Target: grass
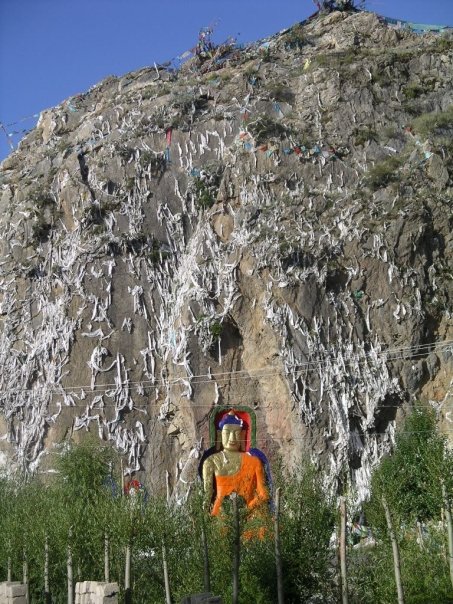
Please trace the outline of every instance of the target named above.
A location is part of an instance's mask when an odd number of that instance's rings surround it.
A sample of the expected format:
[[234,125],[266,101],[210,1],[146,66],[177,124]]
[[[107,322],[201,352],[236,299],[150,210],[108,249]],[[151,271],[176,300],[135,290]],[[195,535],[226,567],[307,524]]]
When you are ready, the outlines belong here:
[[284,37],[285,48],[288,50],[300,50],[307,42],[304,34],[302,24],[298,24],[291,28],[291,29]]
[[421,101],[414,99],[412,100],[408,100],[402,103],[402,107],[404,110],[406,112],[414,118],[423,114],[424,110]]
[[143,100],[148,100],[157,95],[157,91],[158,89],[154,86],[148,86],[141,91],[141,95]]
[[294,101],[294,94],[291,89],[279,82],[275,82],[267,88],[267,90],[271,98],[276,101],[291,103]]
[[426,138],[433,135],[438,136],[444,135],[450,132],[453,128],[453,105],[450,105],[445,112],[432,112],[421,115],[412,121],[412,125],[415,132]]
[[165,96],[171,92],[171,90],[169,86],[163,85],[165,86],[157,87],[156,94],[157,97]]
[[354,132],[353,137],[354,144],[357,146],[362,146],[368,141],[372,140],[376,141],[378,137],[375,131],[368,126],[366,127],[357,128]]
[[402,136],[401,132],[402,131],[393,125],[389,125],[391,126],[387,126],[382,129],[382,139],[385,140],[389,139],[398,138]]
[[223,325],[218,321],[214,321],[209,325],[209,329],[210,333],[212,336],[214,341],[218,341],[220,338],[222,334],[223,329]]
[[436,41],[433,47],[433,50],[439,52],[444,53],[442,52],[447,52],[452,49],[453,49],[453,38],[449,37],[441,36]]
[[215,201],[214,197],[209,188],[207,184],[200,178],[196,177],[194,180],[195,196],[198,206],[204,209],[210,208],[214,205]]
[[286,133],[286,129],[283,125],[266,115],[263,115],[254,121],[248,124],[248,130],[255,140],[256,144],[264,143],[272,137],[280,137]]
[[396,181],[398,178],[397,172],[402,165],[404,160],[401,156],[391,156],[376,164],[370,169],[366,178],[366,183],[368,187],[375,191],[386,186],[392,182]]
[[423,94],[424,90],[420,85],[413,83],[409,84],[403,88],[403,93],[406,99],[415,99],[419,97],[419,96]]
[[357,62],[360,57],[363,57],[363,53],[354,48],[351,48],[344,51],[333,52],[324,54],[320,53],[313,59],[312,66],[337,69],[343,66],[349,65]]

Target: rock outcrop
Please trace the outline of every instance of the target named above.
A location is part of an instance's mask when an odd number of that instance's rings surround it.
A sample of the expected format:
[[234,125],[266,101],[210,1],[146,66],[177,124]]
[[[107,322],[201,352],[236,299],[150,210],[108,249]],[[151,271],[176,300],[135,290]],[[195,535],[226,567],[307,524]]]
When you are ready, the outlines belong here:
[[41,115],[38,125],[2,165],[0,282],[1,290],[0,455],[4,461],[33,469],[51,467],[54,446],[89,431],[110,442],[124,455],[125,467],[138,473],[151,490],[169,488],[175,498],[183,498],[196,474],[200,450],[207,446],[207,416],[213,405],[251,405],[257,413],[258,447],[292,465],[305,454],[327,471],[332,485],[350,478],[360,498],[366,492],[371,468],[391,446],[398,416],[418,400],[437,409],[444,432],[452,432],[452,290],[453,42],[447,36],[419,36],[387,27],[374,13],[333,13],[313,19],[246,48],[222,47],[214,58],[192,58],[175,73],[153,67],[107,80]]

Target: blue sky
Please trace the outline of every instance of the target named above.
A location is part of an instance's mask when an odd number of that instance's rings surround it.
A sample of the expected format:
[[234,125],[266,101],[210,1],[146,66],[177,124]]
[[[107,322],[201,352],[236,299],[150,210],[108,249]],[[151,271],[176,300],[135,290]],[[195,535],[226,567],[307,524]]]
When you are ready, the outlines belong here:
[[[168,60],[195,46],[200,27],[215,24],[214,41],[221,42],[231,35],[243,43],[267,36],[306,18],[316,10],[312,0],[57,0],[0,0],[0,121],[10,132],[32,127],[37,119],[25,119],[17,124],[13,124],[88,88],[109,75],[119,75],[158,62]],[[453,0],[368,0],[365,8],[384,15],[420,23],[453,24]],[[6,135],[0,130],[0,160],[9,153]],[[19,135],[15,135],[10,140],[16,144]]]

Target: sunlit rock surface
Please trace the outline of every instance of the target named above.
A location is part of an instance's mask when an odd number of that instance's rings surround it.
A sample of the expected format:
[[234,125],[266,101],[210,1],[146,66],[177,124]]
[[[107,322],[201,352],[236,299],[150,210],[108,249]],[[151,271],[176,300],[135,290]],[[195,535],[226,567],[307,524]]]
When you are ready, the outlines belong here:
[[420,36],[388,28],[373,13],[331,13],[241,50],[225,50],[219,61],[187,61],[176,74],[153,68],[107,79],[87,92],[43,113],[37,126],[2,165],[0,292],[0,465],[49,471],[58,444],[93,432],[123,453],[125,469],[138,472],[151,491],[168,491],[176,500],[184,497],[196,475],[199,452],[209,446],[207,417],[213,405],[250,405],[257,413],[258,448],[292,466],[305,454],[326,471],[332,488],[349,478],[359,498],[365,496],[372,467],[391,446],[399,416],[418,400],[437,409],[441,427],[449,436],[453,428],[452,381],[452,216],[453,44],[448,37]]

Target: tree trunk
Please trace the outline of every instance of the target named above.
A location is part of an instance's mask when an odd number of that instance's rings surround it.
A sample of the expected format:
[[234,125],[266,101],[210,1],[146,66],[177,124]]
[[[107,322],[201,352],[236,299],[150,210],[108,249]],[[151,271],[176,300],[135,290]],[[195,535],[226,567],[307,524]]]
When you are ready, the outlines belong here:
[[10,555],[7,560],[7,581],[10,582],[12,581],[12,563]]
[[110,564],[109,557],[109,537],[107,532],[105,532],[104,543],[104,581],[107,583],[111,582],[110,581],[109,568]]
[[417,520],[416,525],[417,529],[417,533],[419,542],[420,549],[423,550],[424,548],[424,540],[422,526],[420,522],[420,521]]
[[44,596],[45,604],[51,604],[51,599],[49,579],[49,551],[48,536],[46,535],[45,539],[44,562]]
[[202,520],[201,533],[203,551],[204,571],[204,589],[207,594],[211,591],[210,584],[210,572],[209,555],[209,551],[207,538],[204,524],[204,520]]
[[23,559],[23,584],[25,585],[25,589],[26,591],[25,596],[26,604],[29,604],[29,587],[28,566],[28,562],[26,553],[24,550]]
[[401,570],[399,550],[398,545],[394,531],[391,517],[390,512],[385,498],[383,495],[382,500],[382,504],[384,509],[390,540],[391,540],[394,564],[394,570],[395,578],[397,589],[398,600],[398,604],[404,604],[404,595],[402,583],[401,578]]
[[125,598],[125,604],[131,604],[132,600],[131,586],[130,582],[131,572],[131,547],[129,542],[126,547],[125,554],[125,578],[124,582]]
[[232,494],[233,504],[233,556],[232,589],[232,604],[238,604],[239,600],[239,578],[240,556],[240,526],[239,519],[238,498],[236,494]]
[[69,541],[67,551],[67,604],[73,604],[74,597],[73,584],[73,568],[72,549],[70,541],[72,536],[72,532],[70,530],[69,537]]
[[166,474],[166,497],[167,505],[171,504],[170,503],[171,496],[170,481],[170,474],[167,469]]
[[171,604],[171,598],[170,585],[168,571],[166,552],[166,547],[164,543],[162,545],[163,571],[164,575],[165,593],[165,600],[166,604]]
[[449,498],[444,484],[442,482],[442,491],[444,502],[445,513],[447,526],[448,544],[448,551],[450,574],[450,579],[453,588],[453,532],[452,521],[451,502]]
[[275,494],[275,504],[274,527],[275,555],[277,582],[277,586],[278,604],[284,604],[283,576],[282,571],[282,564],[280,546],[280,528],[279,524],[280,508],[280,495],[281,489],[278,487]]
[[348,596],[347,573],[346,544],[346,522],[347,516],[346,505],[346,501],[344,497],[340,497],[340,562],[341,582],[342,604],[348,604]]

